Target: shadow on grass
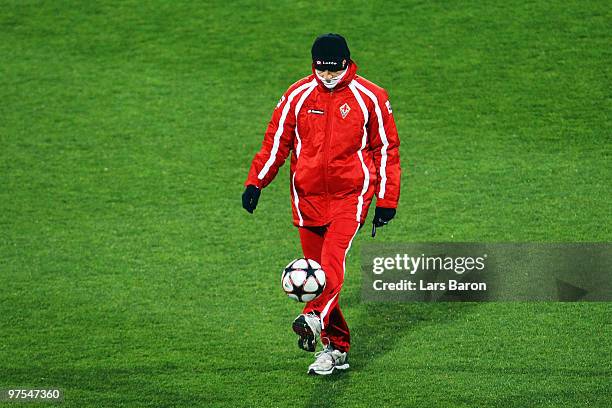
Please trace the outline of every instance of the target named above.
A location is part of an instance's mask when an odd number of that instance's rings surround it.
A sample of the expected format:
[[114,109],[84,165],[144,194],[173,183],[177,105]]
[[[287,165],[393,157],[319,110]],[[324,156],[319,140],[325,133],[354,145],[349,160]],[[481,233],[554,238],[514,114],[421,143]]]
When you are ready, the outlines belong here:
[[[413,302],[409,303],[358,303],[359,311],[356,318],[348,322],[351,329],[351,341],[352,345],[350,356],[351,370],[324,377],[316,377],[314,383],[310,398],[305,407],[336,407],[345,390],[349,386],[352,373],[357,372],[365,372],[369,365],[397,347],[407,335],[427,325],[441,325],[451,321],[477,307],[478,303],[430,303]],[[356,301],[355,296],[348,300]]]

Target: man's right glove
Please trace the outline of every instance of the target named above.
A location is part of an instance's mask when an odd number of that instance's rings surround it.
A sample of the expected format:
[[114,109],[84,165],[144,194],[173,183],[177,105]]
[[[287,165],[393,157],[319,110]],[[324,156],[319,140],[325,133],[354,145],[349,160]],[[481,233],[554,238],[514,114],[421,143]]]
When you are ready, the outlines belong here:
[[375,237],[376,233],[376,228],[381,227],[387,224],[392,219],[393,219],[396,213],[396,209],[390,208],[376,207],[375,212],[374,219],[373,217],[372,237]]
[[243,208],[247,210],[251,215],[255,209],[256,209],[260,195],[261,191],[260,189],[253,185],[248,185],[242,195],[242,202]]

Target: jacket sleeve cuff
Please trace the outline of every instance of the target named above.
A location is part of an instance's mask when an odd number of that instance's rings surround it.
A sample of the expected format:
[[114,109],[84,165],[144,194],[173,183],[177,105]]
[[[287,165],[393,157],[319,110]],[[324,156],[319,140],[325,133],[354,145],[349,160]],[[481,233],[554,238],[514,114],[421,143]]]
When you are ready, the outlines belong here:
[[398,204],[396,200],[386,199],[381,199],[377,198],[376,205],[377,207],[388,208],[397,208],[397,204]]
[[260,189],[262,189],[261,182],[262,181],[256,178],[254,179],[249,177],[244,183],[245,188],[246,187],[249,185],[253,185]]

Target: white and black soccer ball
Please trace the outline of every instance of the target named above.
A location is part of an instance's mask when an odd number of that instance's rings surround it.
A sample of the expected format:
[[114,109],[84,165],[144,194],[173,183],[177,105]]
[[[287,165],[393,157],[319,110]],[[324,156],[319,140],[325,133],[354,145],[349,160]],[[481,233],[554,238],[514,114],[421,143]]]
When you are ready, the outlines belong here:
[[296,301],[303,302],[308,302],[317,298],[324,290],[326,283],[326,276],[320,265],[312,259],[300,258],[293,261],[286,266],[283,271],[281,281],[282,287],[288,297]]

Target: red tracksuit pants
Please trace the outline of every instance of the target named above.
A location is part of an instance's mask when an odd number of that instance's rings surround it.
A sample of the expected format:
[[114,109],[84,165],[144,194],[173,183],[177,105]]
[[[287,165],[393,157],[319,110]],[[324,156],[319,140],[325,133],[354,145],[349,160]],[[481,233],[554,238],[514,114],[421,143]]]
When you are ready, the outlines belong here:
[[322,325],[321,339],[324,344],[331,344],[334,348],[344,352],[350,351],[350,334],[349,329],[338,304],[339,295],[343,285],[345,272],[345,259],[354,237],[359,229],[359,224],[353,219],[341,219],[332,221],[329,225],[320,227],[299,227],[299,231],[302,248],[305,257],[317,261],[322,267],[326,274],[326,286],[322,294],[316,299],[306,304],[303,313],[315,312],[320,317]]

